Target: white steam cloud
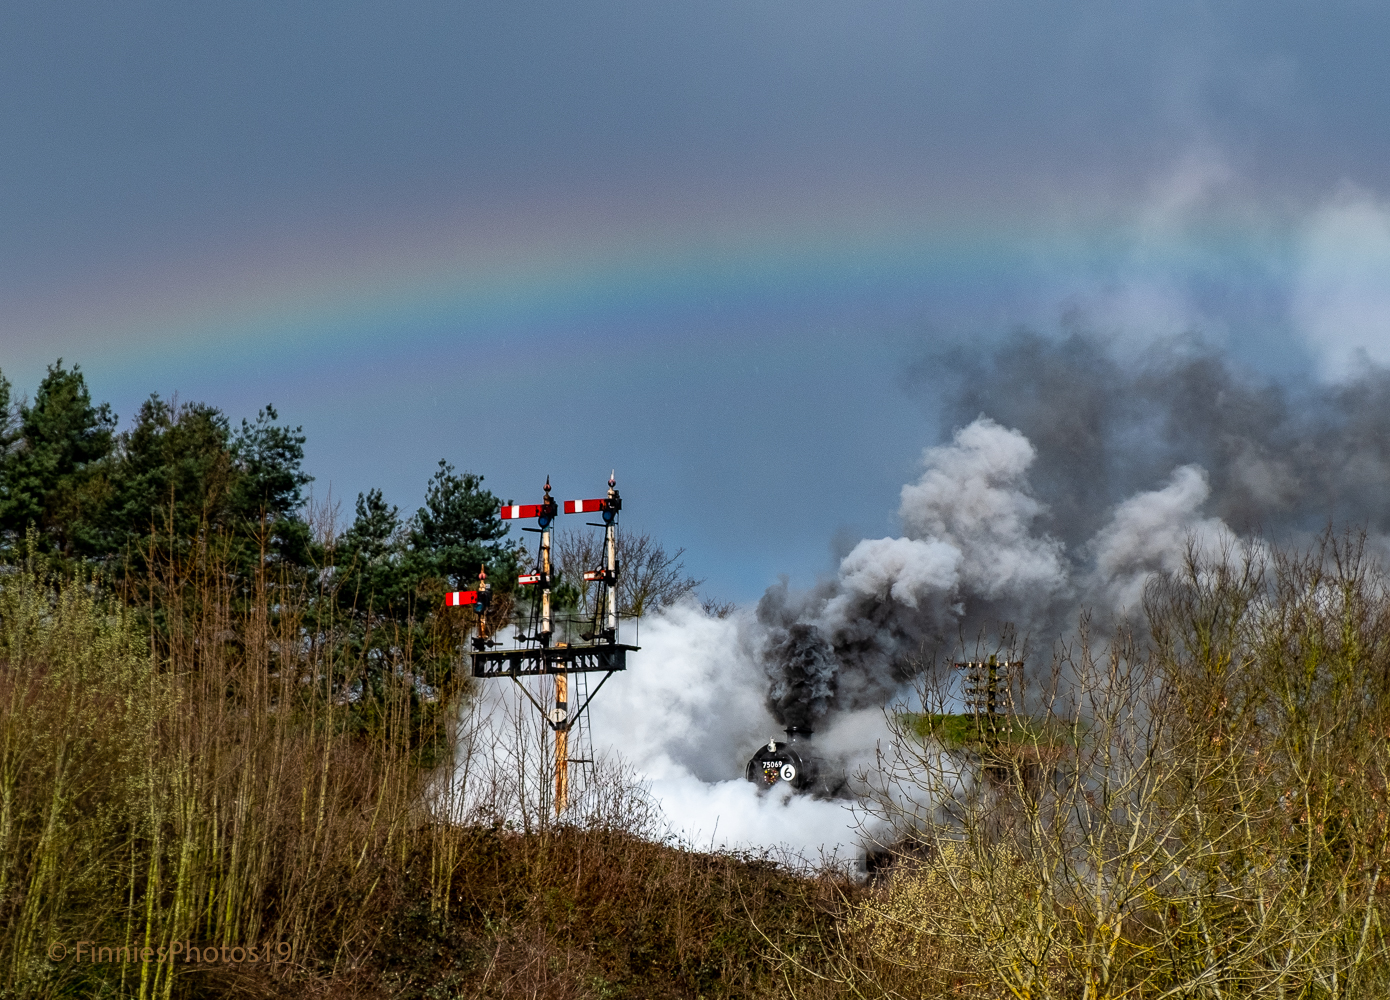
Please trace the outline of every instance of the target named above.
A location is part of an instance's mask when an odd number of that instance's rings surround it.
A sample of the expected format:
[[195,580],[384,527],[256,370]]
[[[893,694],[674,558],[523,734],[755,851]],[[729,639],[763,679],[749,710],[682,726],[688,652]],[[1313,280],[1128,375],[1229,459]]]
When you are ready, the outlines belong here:
[[1237,543],[1236,535],[1219,519],[1200,517],[1200,509],[1211,494],[1206,474],[1199,466],[1187,465],[1175,470],[1169,483],[1161,489],[1139,494],[1118,505],[1110,522],[1103,527],[1090,544],[1095,563],[1092,594],[1103,595],[1103,605],[1122,613],[1133,613],[1139,610],[1145,586],[1152,573],[1180,571],[1190,543],[1204,557],[1214,556]]
[[1383,366],[1390,363],[1390,205],[1355,187],[1347,186],[1315,213],[1308,224],[1301,269],[1295,289],[1293,311],[1295,319],[1321,360],[1324,374],[1337,379],[1353,376],[1365,368],[1367,360]]
[[[1071,560],[1063,544],[1038,527],[1047,509],[1034,495],[1027,477],[1037,453],[1024,435],[982,416],[957,432],[949,444],[925,449],[921,477],[901,490],[902,537],[863,540],[841,560],[835,580],[799,597],[774,587],[764,599],[759,615],[719,621],[684,606],[645,626],[633,669],[620,685],[624,694],[595,709],[594,732],[607,747],[643,761],[661,807],[682,838],[728,846],[787,844],[801,851],[838,850],[842,856],[860,843],[856,817],[841,801],[760,794],[740,777],[746,761],[762,739],[776,734],[792,712],[774,703],[776,691],[802,692],[808,702],[824,701],[821,714],[811,719],[817,751],[848,772],[873,766],[875,748],[888,740],[884,707],[907,696],[904,686],[924,665],[912,640],[958,628],[982,610],[1025,624],[1046,616],[1060,598],[1071,615],[1077,593],[1111,611],[1136,607],[1151,574],[1178,569],[1190,543],[1208,552],[1234,541],[1236,535],[1220,520],[1200,513],[1210,491],[1204,470],[1192,464],[1176,468],[1167,484],[1119,503],[1099,532]],[[807,627],[824,647],[823,657],[805,657],[803,643],[790,663],[774,662],[788,644],[778,633]],[[804,671],[808,663],[828,676],[780,683],[775,670]]]
[[925,469],[918,483],[903,486],[900,515],[908,537],[952,545],[958,553],[959,587],[992,598],[1007,594],[1024,599],[1039,592],[1052,592],[1066,583],[1061,543],[1033,533],[1033,524],[1044,509],[1028,488],[1026,473],[1036,458],[1036,450],[1020,432],[1004,428],[988,418],[980,418],[956,433],[952,444],[927,449],[923,457]]
[[[1023,434],[982,417],[958,431],[950,443],[924,451],[922,476],[902,490],[903,537],[865,540],[844,557],[834,578],[808,594],[792,595],[784,585],[770,589],[754,615],[746,610],[724,619],[711,618],[691,602],[645,620],[628,671],[613,678],[589,707],[594,756],[625,761],[644,784],[663,817],[654,832],[703,848],[785,848],[812,859],[830,854],[848,860],[861,852],[865,834],[848,784],[833,799],[762,790],[742,777],[750,754],[789,723],[815,728],[814,750],[845,776],[871,767],[889,736],[886,714],[924,664],[921,644],[988,616],[1025,625],[1051,621],[1060,600],[1072,615],[1078,595],[1115,611],[1135,608],[1150,574],[1178,568],[1191,541],[1208,550],[1236,537],[1221,520],[1200,513],[1211,491],[1204,470],[1191,464],[1174,469],[1167,484],[1116,504],[1104,526],[1073,554],[1038,526],[1048,510],[1034,494],[1027,475],[1038,453]],[[510,684],[491,682],[484,714],[495,717],[472,745],[494,754],[518,734],[516,722],[498,726],[494,719],[521,718]]]

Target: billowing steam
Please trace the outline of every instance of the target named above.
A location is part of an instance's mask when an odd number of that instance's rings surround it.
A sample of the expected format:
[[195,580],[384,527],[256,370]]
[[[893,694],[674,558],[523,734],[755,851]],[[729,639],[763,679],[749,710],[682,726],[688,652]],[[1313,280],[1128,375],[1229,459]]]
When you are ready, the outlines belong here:
[[[1024,436],[983,416],[957,432],[951,444],[926,449],[922,478],[903,488],[900,511],[905,537],[862,540],[841,562],[837,578],[806,594],[793,596],[784,583],[768,590],[758,605],[757,618],[768,634],[762,657],[770,679],[769,708],[781,723],[815,728],[827,713],[881,706],[935,652],[952,643],[964,618],[973,611],[1011,613],[1014,619],[1031,619],[1050,606],[1070,587],[1062,543],[1033,529],[1044,508],[1031,494],[1026,475],[1037,454]],[[814,695],[796,701],[797,691]]]
[[1142,614],[1142,591],[1153,573],[1178,569],[1190,544],[1210,553],[1259,535],[1280,542],[1303,542],[1331,521],[1368,528],[1379,545],[1390,528],[1390,373],[1370,366],[1354,383],[1301,389],[1240,376],[1218,352],[1189,341],[1153,348],[1135,363],[1122,364],[1098,339],[1076,336],[1058,340],[1020,333],[986,356],[957,353],[933,358],[915,373],[924,389],[951,386],[943,410],[955,428],[946,443],[924,449],[920,476],[900,491],[901,536],[862,540],[841,559],[831,579],[798,593],[784,581],[768,589],[755,608],[721,621],[685,604],[646,621],[632,670],[608,686],[591,707],[595,755],[619,754],[635,764],[679,837],[712,847],[784,843],[815,853],[820,846],[852,852],[861,835],[847,801],[761,793],[740,775],[751,750],[786,726],[814,729],[817,751],[845,773],[873,764],[875,745],[886,737],[885,710],[918,673],[1007,622],[1031,639],[1036,664],[1046,667],[1052,641],[1070,632],[1084,607],[1101,619]]
[[1189,543],[1210,554],[1257,534],[1297,543],[1333,521],[1365,526],[1381,537],[1390,527],[1390,372],[1369,368],[1354,384],[1298,390],[1238,376],[1218,352],[1191,341],[1153,347],[1136,365],[1121,365],[1099,340],[1076,335],[1059,341],[1021,332],[990,355],[947,354],[921,367],[914,377],[960,388],[946,400],[946,414],[966,418],[950,444],[925,449],[921,478],[901,490],[902,537],[863,540],[841,561],[835,578],[804,594],[791,594],[784,583],[769,589],[757,607],[770,712],[782,723],[816,727],[831,714],[885,704],[907,679],[964,640],[1009,624],[1031,636],[1042,654],[1075,623],[1082,608],[1137,617],[1150,574],[1179,569]]

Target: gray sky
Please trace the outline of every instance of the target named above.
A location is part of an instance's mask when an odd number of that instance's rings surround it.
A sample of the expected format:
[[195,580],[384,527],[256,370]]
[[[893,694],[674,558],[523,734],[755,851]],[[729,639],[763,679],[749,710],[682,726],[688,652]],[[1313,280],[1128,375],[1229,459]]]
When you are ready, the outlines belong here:
[[830,567],[832,538],[894,531],[898,488],[941,432],[916,362],[947,343],[983,347],[1022,322],[1051,333],[1078,322],[1131,343],[1195,329],[1262,372],[1340,375],[1356,347],[1390,361],[1383,306],[1390,303],[1389,8],[1375,3],[743,3],[205,5],[156,3],[12,5],[0,15],[0,364],[23,393],[58,355],[80,364],[125,420],[149,391],[208,400],[240,418],[269,399],[309,433],[309,470],[346,501],[373,484],[410,509],[440,456],[484,474],[497,491],[524,500],[550,472],[565,495],[592,493],[616,464],[633,521],[682,546],[712,595],[748,599],[783,571],[804,582]]

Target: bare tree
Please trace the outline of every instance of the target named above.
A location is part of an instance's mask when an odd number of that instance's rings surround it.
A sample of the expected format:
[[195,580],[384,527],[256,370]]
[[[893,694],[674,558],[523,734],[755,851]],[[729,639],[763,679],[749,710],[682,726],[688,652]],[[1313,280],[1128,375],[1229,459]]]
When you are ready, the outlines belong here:
[[672,605],[695,590],[703,581],[686,575],[682,559],[684,547],[668,554],[662,545],[646,532],[638,534],[619,534],[618,556],[622,570],[619,579],[619,603],[621,612],[639,617],[648,612],[661,610]]
[[701,607],[708,616],[721,619],[729,617],[737,608],[737,603],[721,601],[713,598],[701,598]]
[[1390,658],[1390,598],[1385,577],[1365,564],[1358,541],[1327,541],[1322,551],[1303,558],[1275,558],[1271,567],[1253,550],[1204,562],[1190,556],[1186,572],[1156,582],[1145,601],[1153,641],[1141,644],[1123,631],[1096,639],[1084,621],[1073,643],[1059,648],[1051,676],[1039,678],[1029,714],[1016,714],[1003,737],[959,739],[946,725],[955,696],[947,690],[922,690],[925,713],[900,727],[874,802],[910,851],[850,924],[859,962],[846,978],[866,978],[886,995],[952,993],[1041,998],[1208,997],[1382,996],[1390,985],[1390,946],[1386,941],[1390,754],[1384,734],[1390,703],[1381,681]]
[[[637,617],[669,607],[693,592],[704,581],[688,576],[683,565],[684,547],[670,552],[647,532],[636,533],[621,531],[617,534],[616,555],[619,568],[618,602],[620,615]],[[583,580],[583,572],[600,568],[603,562],[603,538],[595,532],[564,531],[557,534],[554,550],[555,559],[561,578],[579,589],[581,610],[589,611],[595,588]],[[709,612],[719,617],[723,606],[713,604]]]

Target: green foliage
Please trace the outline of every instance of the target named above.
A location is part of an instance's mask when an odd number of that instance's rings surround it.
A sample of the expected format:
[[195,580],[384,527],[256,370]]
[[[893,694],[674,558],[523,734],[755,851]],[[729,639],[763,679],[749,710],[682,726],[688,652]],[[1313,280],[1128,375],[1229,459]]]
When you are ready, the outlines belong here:
[[0,376],[0,536],[11,556],[30,524],[38,528],[38,544],[52,564],[73,572],[83,560],[121,576],[140,571],[149,556],[148,540],[157,534],[176,549],[186,549],[198,536],[218,532],[237,542],[239,569],[246,575],[263,556],[305,569],[317,560],[302,512],[302,487],[312,479],[302,470],[304,437],[299,429],[279,425],[274,407],[262,409],[254,423],[243,420],[236,434],[221,411],[202,403],[169,403],[154,394],[141,405],[130,428],[117,436],[115,416],[107,404],[94,404],[80,368],[65,369],[60,361],[50,367],[32,402],[11,409],[9,383]]
[[[984,742],[980,721],[972,714],[928,713],[915,713],[906,712],[898,714],[897,723],[903,730],[921,740],[933,740],[948,749],[975,747]],[[1004,745],[1057,747],[1074,744],[1074,736],[1069,727],[1050,720],[1017,715],[1001,716],[990,736],[990,742]]]
[[0,371],[0,463],[2,463],[19,438],[15,416],[12,406],[12,385]]
[[20,402],[14,421],[9,414],[10,385],[4,383],[3,447],[0,451],[0,530],[11,549],[32,523],[39,529],[38,541],[44,552],[72,556],[81,532],[77,526],[98,515],[106,500],[99,469],[113,450],[116,419],[108,404],[94,405],[80,368],[64,369],[61,359],[49,368],[32,403]]
[[[509,609],[517,556],[498,513],[499,499],[482,487],[483,477],[442,462],[426,489],[425,504],[408,521],[374,489],[358,497],[355,520],[340,537],[313,534],[306,512],[303,429],[282,424],[273,405],[237,426],[214,406],[149,397],[119,435],[109,406],[94,404],[80,369],[65,369],[60,361],[50,368],[32,403],[11,404],[11,385],[0,375],[0,563],[14,560],[28,528],[36,529],[34,545],[49,567],[72,578],[91,576],[117,588],[146,618],[157,645],[173,643],[180,618],[202,599],[211,574],[240,609],[256,605],[262,587],[315,594],[302,610],[310,640],[354,659],[354,677],[337,681],[364,727],[372,726],[370,702],[408,673],[412,719],[421,738],[441,724],[441,711],[457,693],[454,669],[468,618],[438,614],[445,590],[472,587],[481,565],[491,569],[498,608]],[[279,601],[270,601],[270,618],[278,618]]]
[[303,504],[302,488],[313,479],[302,470],[305,438],[300,427],[292,429],[276,423],[279,414],[269,404],[257,414],[255,424],[243,419],[240,430],[231,444],[230,451],[233,463],[239,474],[230,493],[231,509],[242,517],[278,519],[293,515]]
[[979,728],[973,716],[960,714],[924,713],[901,713],[899,723],[919,739],[926,740],[933,739],[949,748],[953,748],[977,743],[980,737]]
[[277,425],[274,407],[262,409],[254,425],[245,421],[235,437],[226,417],[214,407],[197,403],[169,404],[154,394],[142,405],[132,428],[121,435],[108,474],[111,502],[89,533],[94,540],[89,553],[100,558],[116,558],[126,571],[146,539],[159,535],[176,548],[185,548],[204,534],[220,533],[231,540],[242,577],[249,576],[263,555],[305,569],[314,561],[307,527],[301,515],[301,489],[311,478],[302,471],[304,437],[299,430]]
[[428,484],[425,506],[418,510],[410,526],[408,544],[421,574],[444,579],[452,588],[467,589],[476,585],[479,569],[483,565],[498,566],[496,585],[507,586],[513,574],[500,572],[502,564],[511,558],[511,549],[503,542],[508,530],[499,517],[500,499],[482,487],[483,477],[469,472],[457,474],[453,466],[441,459],[437,471]]
[[397,645],[424,637],[417,626],[423,627],[430,612],[438,608],[445,590],[476,587],[479,568],[488,567],[494,592],[509,593],[515,574],[516,553],[504,540],[508,529],[499,518],[500,499],[482,487],[483,477],[472,473],[459,474],[444,460],[427,487],[426,504],[408,521],[402,520],[398,506],[388,504],[379,488],[358,495],[353,522],[335,543],[332,585],[340,615],[354,623],[362,639],[370,628],[377,631],[377,644]]
[[110,498],[105,510],[84,525],[88,554],[98,557],[122,554],[153,534],[190,540],[212,527],[226,522],[228,514],[227,497],[234,472],[228,450],[227,419],[213,407],[197,404],[170,405],[154,394],[141,405],[131,429],[120,436],[118,454],[107,472]]
[[373,489],[357,497],[354,521],[338,542],[336,557],[338,575],[335,581],[338,599],[345,611],[363,616],[375,613],[393,618],[408,615],[413,588],[405,576],[402,565],[405,557],[404,534],[398,506],[388,505],[379,489]]
[[341,611],[358,622],[380,621],[401,625],[424,614],[446,589],[475,587],[480,567],[490,568],[494,590],[508,593],[514,574],[516,553],[504,540],[508,530],[499,517],[500,499],[482,487],[483,477],[472,473],[459,474],[444,460],[427,487],[426,504],[407,522],[402,520],[398,506],[388,504],[379,488],[358,495],[353,522],[335,543],[333,588]]
[[232,516],[242,524],[255,526],[259,543],[270,559],[303,569],[322,559],[312,541],[308,525],[302,516],[303,498],[302,489],[314,478],[303,471],[305,437],[301,427],[290,428],[276,423],[279,414],[268,404],[258,414],[254,423],[243,420],[239,431],[231,442],[230,451],[233,467],[236,471],[229,497]]

